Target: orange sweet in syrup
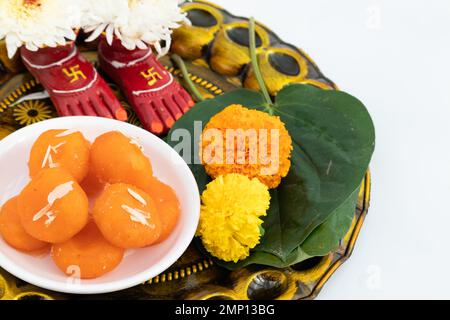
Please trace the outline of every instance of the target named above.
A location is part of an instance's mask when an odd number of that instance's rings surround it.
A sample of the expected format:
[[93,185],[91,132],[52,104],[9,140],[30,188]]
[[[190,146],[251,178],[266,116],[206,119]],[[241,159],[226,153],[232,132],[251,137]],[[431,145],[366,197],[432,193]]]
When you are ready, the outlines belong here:
[[39,240],[51,243],[60,243],[68,240],[84,228],[88,220],[88,199],[85,193],[74,179],[67,171],[58,168],[41,170],[22,191],[18,199],[18,207],[22,225],[27,233]]
[[100,181],[95,174],[91,167],[88,172],[87,176],[85,178],[80,184],[80,185],[90,199],[94,199],[98,197],[103,190],[105,186],[105,184],[100,182]]
[[147,180],[151,179],[152,175],[152,167],[150,161],[143,153],[137,142],[117,131],[113,131],[104,134],[98,137],[94,142],[91,149],[91,164],[94,172],[101,182],[106,183],[125,183],[133,185],[140,188],[144,187]]
[[27,234],[21,224],[18,208],[17,196],[13,198],[7,201],[2,207],[0,213],[0,233],[6,242],[13,247],[18,250],[28,252],[36,251],[44,248],[48,246],[48,243],[38,240]]
[[61,244],[54,244],[52,247],[52,256],[53,260],[60,270],[69,275],[74,276],[79,275],[81,279],[90,279],[99,277],[109,272],[118,266],[122,260],[124,255],[124,249],[119,248],[109,243],[102,235],[95,224],[91,220],[83,230],[71,239]]
[[111,244],[123,248],[136,248],[145,247],[153,244],[159,240],[162,230],[161,222],[153,200],[148,194],[134,186],[126,184],[120,183],[107,186],[101,195],[96,199],[93,210],[93,217],[98,227],[104,236]]
[[158,214],[161,221],[162,227],[162,232],[160,237],[156,243],[159,243],[165,240],[171,234],[177,223],[180,215],[180,205],[179,201],[175,192],[171,187],[160,181],[156,178],[153,178],[148,181],[148,186],[144,189],[153,199],[155,203]]
[[101,193],[105,187],[105,184],[100,182],[99,180],[93,171],[91,166],[86,177],[80,184],[81,187],[85,192],[89,200],[89,212],[92,212],[92,210],[95,200]]
[[41,170],[47,168],[62,168],[66,170],[79,182],[83,180],[87,174],[89,166],[89,154],[90,144],[79,131],[69,130],[50,130],[41,134],[33,145],[31,150],[28,164],[30,172],[30,176],[33,177]]

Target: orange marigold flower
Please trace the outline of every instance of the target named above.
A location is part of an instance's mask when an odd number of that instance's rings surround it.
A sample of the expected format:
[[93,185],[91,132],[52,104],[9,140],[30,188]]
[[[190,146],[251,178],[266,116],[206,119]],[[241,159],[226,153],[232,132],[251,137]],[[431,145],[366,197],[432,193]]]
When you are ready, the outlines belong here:
[[292,140],[284,124],[278,116],[273,116],[261,111],[249,109],[239,105],[231,105],[211,118],[202,133],[200,145],[200,157],[207,173],[213,178],[223,175],[233,173],[241,174],[251,178],[257,178],[270,188],[276,188],[280,183],[282,178],[288,174],[291,164]]

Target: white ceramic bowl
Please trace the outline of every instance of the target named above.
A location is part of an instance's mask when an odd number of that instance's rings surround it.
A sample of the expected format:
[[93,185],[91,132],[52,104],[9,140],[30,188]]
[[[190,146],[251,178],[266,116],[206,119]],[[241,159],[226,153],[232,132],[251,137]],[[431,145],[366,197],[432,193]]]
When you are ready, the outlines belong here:
[[84,294],[105,293],[125,289],[142,283],[161,273],[171,266],[184,252],[194,237],[199,218],[200,204],[198,189],[194,176],[183,160],[170,146],[154,135],[138,127],[122,122],[96,117],[65,117],[40,122],[17,131],[0,141],[0,206],[13,196],[19,193],[29,180],[27,164],[30,150],[33,143],[42,132],[51,129],[76,129],[82,132],[87,139],[91,141],[103,133],[110,131],[119,131],[137,140],[144,147],[144,152],[151,160],[155,176],[172,187],[178,195],[181,205],[181,216],[175,229],[169,238],[161,244],[142,249],[128,250],[120,265],[113,271],[99,278],[90,280],[79,280],[76,275],[69,277],[65,275],[57,268],[48,254],[44,256],[33,256],[22,253],[12,248],[0,237],[0,266],[17,277],[27,282],[46,289],[67,293]]

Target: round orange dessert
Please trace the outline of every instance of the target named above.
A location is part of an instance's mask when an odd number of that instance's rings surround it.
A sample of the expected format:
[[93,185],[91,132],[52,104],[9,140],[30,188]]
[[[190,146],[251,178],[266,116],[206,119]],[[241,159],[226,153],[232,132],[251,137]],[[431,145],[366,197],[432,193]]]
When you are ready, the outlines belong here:
[[102,236],[95,223],[89,222],[87,226],[79,233],[71,239],[61,244],[54,244],[52,247],[52,258],[59,269],[68,275],[79,275],[81,279],[90,279],[99,277],[111,271],[117,267],[123,259],[124,253],[124,249],[119,248],[111,244]]
[[86,177],[80,184],[81,188],[83,189],[87,196],[89,200],[89,212],[92,212],[92,209],[96,198],[100,195],[103,190],[105,186],[105,184],[101,183],[93,171],[91,166]]
[[7,201],[2,207],[0,213],[0,233],[4,239],[9,245],[18,250],[28,252],[36,251],[45,248],[48,244],[48,243],[38,240],[29,235],[24,229],[21,224],[18,208],[18,197],[14,197]]
[[122,248],[138,248],[151,245],[158,241],[162,231],[161,222],[153,200],[147,193],[133,186],[121,183],[107,186],[103,192],[95,202],[93,212],[93,216],[96,223],[105,238],[112,244]]
[[155,178],[149,179],[149,187],[143,189],[151,196],[155,203],[156,207],[161,223],[162,228],[162,232],[160,237],[156,243],[159,243],[165,240],[171,234],[177,223],[179,218],[180,212],[180,204],[176,194],[174,190],[169,186]]
[[106,133],[98,137],[93,144],[91,150],[91,164],[94,172],[102,183],[127,183],[142,188],[146,185],[146,181],[152,177],[152,167],[150,161],[143,153],[138,143],[132,139],[119,132],[115,131]]
[[86,177],[89,166],[89,154],[90,144],[79,131],[69,130],[50,130],[41,134],[32,147],[28,163],[31,177],[34,177],[40,170],[47,168],[63,168],[73,175],[76,181],[80,182]]
[[98,197],[103,190],[105,185],[99,181],[99,180],[91,168],[88,172],[87,176],[86,177],[80,184],[80,185],[85,192],[89,198],[93,198],[94,199]]
[[62,169],[57,168],[41,170],[24,189],[19,196],[18,201],[18,207],[22,225],[27,233],[39,240],[51,243],[59,243],[67,241],[84,228],[88,220],[88,200],[86,194],[72,176],[66,171]]

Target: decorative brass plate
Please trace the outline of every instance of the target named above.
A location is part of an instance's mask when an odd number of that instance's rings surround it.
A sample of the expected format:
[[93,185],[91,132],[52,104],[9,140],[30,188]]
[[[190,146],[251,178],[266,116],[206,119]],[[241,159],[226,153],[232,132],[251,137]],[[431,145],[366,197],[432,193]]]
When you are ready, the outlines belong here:
[[[350,257],[368,210],[370,197],[370,175],[368,171],[362,184],[353,222],[350,229],[335,251],[324,257],[312,258],[289,268],[279,269],[257,266],[252,266],[231,272],[217,266],[192,245],[176,263],[164,273],[139,286],[123,291],[105,295],[77,297],[77,298],[124,299],[314,299],[325,283],[338,267]],[[249,64],[248,43],[248,20],[234,16],[223,9],[205,1],[195,1],[184,6],[193,23],[177,30],[174,35],[173,51],[186,59],[190,77],[205,97],[212,97],[239,87],[258,88]],[[21,73],[23,69],[18,58],[11,61],[6,58],[4,44],[0,42],[0,139],[23,126],[58,116],[49,99],[18,102],[29,94],[44,90],[28,73]],[[266,27],[260,24],[257,28],[258,52],[263,74],[271,94],[275,94],[288,83],[306,83],[325,89],[338,89],[335,85],[323,75],[312,60],[300,49],[285,43]],[[41,289],[25,283],[0,269],[0,299],[67,299],[73,297]],[[139,120],[114,84],[110,83],[129,113],[129,122],[140,126]],[[79,43],[86,57],[95,63],[96,59],[95,47]],[[179,70],[172,65],[170,59],[166,57],[163,62],[169,70],[183,82]]]

